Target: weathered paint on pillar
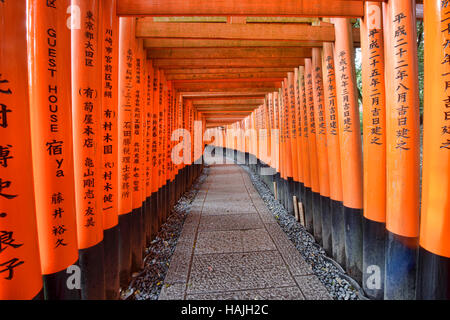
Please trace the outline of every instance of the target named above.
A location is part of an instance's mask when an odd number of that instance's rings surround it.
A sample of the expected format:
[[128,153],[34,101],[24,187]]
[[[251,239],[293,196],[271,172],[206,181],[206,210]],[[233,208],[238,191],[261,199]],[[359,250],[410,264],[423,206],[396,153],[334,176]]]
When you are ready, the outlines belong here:
[[72,46],[72,97],[73,115],[75,192],[78,233],[78,245],[80,253],[81,279],[81,291],[82,299],[103,299],[105,295],[103,252],[103,225],[102,202],[103,196],[101,180],[101,145],[101,99],[101,47],[99,39],[100,29],[99,0],[76,0],[71,3],[80,7],[80,29],[72,28],[71,38]]
[[387,65],[386,76],[389,80],[386,93],[386,144],[387,159],[386,166],[387,172],[386,227],[388,231],[386,251],[385,299],[411,299],[415,297],[416,260],[419,230],[419,111],[417,51],[415,1],[411,0],[393,0],[389,2],[386,19],[389,26],[388,35],[385,39],[387,52],[385,56]]
[[426,1],[424,5],[425,19],[425,43],[424,124],[423,170],[422,201],[419,259],[419,268],[417,280],[417,299],[450,299],[450,154],[450,47],[450,30],[449,26],[450,14],[450,1]]
[[340,149],[341,158],[346,160],[341,162],[341,174],[342,178],[344,213],[346,236],[346,266],[348,273],[361,283],[362,277],[362,219],[363,197],[363,185],[361,136],[359,110],[357,97],[356,78],[354,62],[354,52],[350,21],[345,18],[334,18],[336,39],[334,56],[336,72],[336,81],[338,109],[338,114]]
[[345,268],[345,225],[343,209],[342,181],[341,170],[341,159],[339,137],[338,110],[336,88],[336,77],[333,48],[333,43],[323,43],[323,66],[325,111],[327,130],[327,139],[330,193],[332,222],[332,245],[333,243],[332,256]]
[[381,3],[371,2],[365,2],[365,15],[361,22],[362,83],[363,107],[363,128],[364,148],[363,152],[364,158],[364,203],[363,234],[364,238],[363,251],[363,288],[369,297],[375,299],[382,299],[384,295],[385,241],[386,233],[385,229],[386,211],[386,116],[384,69],[384,45],[382,7]]
[[35,190],[36,212],[42,271],[44,282],[44,295],[46,299],[80,299],[80,291],[67,285],[67,280],[73,273],[67,267],[77,264],[78,256],[77,229],[75,206],[75,196],[72,130],[72,96],[70,79],[71,75],[71,31],[67,25],[66,11],[70,4],[69,0],[51,4],[34,0],[28,3],[28,15],[30,20],[29,43],[30,105],[31,123]]
[[142,92],[141,88],[142,78],[142,39],[134,39],[133,43],[135,55],[133,63],[134,65],[134,74],[132,84],[134,88],[131,107],[132,111],[131,149],[131,184],[132,212],[132,262],[131,271],[136,272],[141,268],[142,264],[142,223],[143,225],[142,204],[141,155],[142,149],[142,124],[141,120],[142,110]]
[[305,220],[306,228],[308,232],[313,233],[313,223],[312,200],[312,177],[311,170],[309,133],[308,106],[305,67],[301,66],[299,68],[299,84],[301,99],[301,103],[302,135],[302,156],[304,167],[303,165],[304,183],[305,188],[303,200],[305,203]]
[[118,109],[118,151],[119,155],[118,164],[118,205],[120,236],[120,247],[119,251],[120,263],[120,282],[121,286],[126,286],[130,280],[131,274],[131,250],[132,204],[132,164],[131,160],[132,154],[132,108],[134,92],[133,83],[134,48],[131,36],[134,32],[135,18],[119,18],[119,86]]
[[31,149],[30,112],[27,80],[25,76],[27,72],[27,59],[26,0],[7,0],[0,2],[0,151],[0,222],[1,226],[0,269],[0,300],[21,299],[25,300],[42,298],[42,282],[35,210]]
[[119,64],[118,60],[119,42],[119,19],[116,14],[116,0],[102,0],[102,26],[100,38],[102,49],[102,53],[101,57],[102,61],[102,135],[102,183],[103,193],[102,202],[104,237],[105,259],[105,281],[106,299],[118,299],[119,295],[119,274],[120,270],[119,255],[119,220],[118,215],[119,211],[118,206],[118,156],[119,152],[118,135],[118,78]]
[[308,138],[309,144],[309,157],[311,180],[311,188],[312,192],[311,197],[311,205],[313,217],[313,233],[318,243],[322,244],[322,232],[321,213],[320,190],[319,167],[319,163],[317,153],[317,128],[314,107],[314,94],[313,87],[314,85],[312,63],[312,59],[305,59],[305,86],[308,122],[309,128],[309,134]]
[[295,118],[297,130],[296,131],[296,146],[295,150],[297,153],[298,171],[299,185],[299,189],[297,193],[298,200],[301,201],[304,188],[304,173],[302,151],[302,138],[303,134],[302,129],[302,121],[301,114],[302,102],[302,98],[300,94],[299,77],[299,69],[295,67],[294,72],[294,77],[293,82],[294,90],[290,93],[293,94],[293,99],[295,106]]
[[323,246],[327,253],[331,255],[332,251],[331,222],[330,188],[329,183],[328,153],[327,144],[327,132],[324,102],[324,97],[322,63],[322,50],[319,48],[313,48],[312,55],[313,96],[314,110],[314,117],[316,121],[316,136],[318,167],[320,190],[320,206],[321,214],[322,236]]

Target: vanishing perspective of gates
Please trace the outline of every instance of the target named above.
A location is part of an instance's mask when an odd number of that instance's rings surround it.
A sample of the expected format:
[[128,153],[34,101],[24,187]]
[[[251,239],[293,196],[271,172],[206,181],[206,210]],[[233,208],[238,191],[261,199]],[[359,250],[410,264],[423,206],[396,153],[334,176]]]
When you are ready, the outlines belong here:
[[[450,1],[380,0],[264,0],[164,0],[0,0],[0,299],[118,299],[120,290],[142,266],[145,249],[154,239],[176,202],[202,172],[205,153],[218,164],[228,162],[248,165],[262,179],[289,213],[295,216],[322,247],[361,285],[368,299],[450,299]],[[420,88],[416,22],[424,23],[424,87]],[[358,89],[355,64],[355,49],[360,47],[362,88]],[[423,89],[423,110],[419,100]]]

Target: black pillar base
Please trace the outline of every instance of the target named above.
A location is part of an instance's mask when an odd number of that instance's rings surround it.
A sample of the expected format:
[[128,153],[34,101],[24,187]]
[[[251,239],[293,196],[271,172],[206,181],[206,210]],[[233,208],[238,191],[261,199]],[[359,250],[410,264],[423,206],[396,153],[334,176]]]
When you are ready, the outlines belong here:
[[332,257],[345,269],[346,264],[345,255],[345,224],[343,204],[341,201],[331,200],[331,209],[332,231]]
[[385,253],[386,229],[385,223],[377,222],[363,217],[363,284],[363,288],[367,296],[372,299],[378,300],[382,300],[384,296]]
[[320,194],[316,192],[312,192],[313,222],[313,233],[317,243],[318,242],[321,246],[323,242],[322,235],[322,217],[321,198]]
[[387,230],[386,245],[385,253],[386,257],[385,274],[385,285],[384,300],[411,300],[415,299],[417,261],[418,249],[418,238],[404,237],[393,233]]
[[424,300],[450,300],[450,258],[435,254],[421,247],[420,246],[419,251],[417,282],[417,299]]
[[105,300],[105,281],[104,276],[105,272],[104,263],[104,247],[103,240],[97,244],[88,248],[79,250],[79,261],[81,272],[81,300]]
[[323,247],[328,256],[332,256],[332,250],[333,246],[332,241],[332,229],[331,202],[330,198],[325,196],[321,196],[321,209],[322,207],[321,215],[322,233],[322,237]]
[[314,223],[313,207],[312,203],[313,199],[313,193],[310,187],[305,187],[304,191],[304,199],[305,207],[304,205],[305,213],[305,220],[306,230],[311,234],[315,233],[314,232],[314,227],[313,221]]
[[351,208],[344,206],[345,236],[346,269],[349,275],[355,279],[359,284],[362,284],[362,244],[363,240],[362,231],[362,209]]
[[132,273],[136,272],[140,270],[142,266],[142,250],[143,246],[142,241],[142,209],[141,207],[133,209],[132,214],[131,236],[132,252],[132,256],[131,271]]
[[120,271],[119,275],[120,281],[120,287],[127,287],[131,278],[131,247],[132,219],[133,221],[132,213],[127,214],[119,215],[119,227],[120,231],[119,238],[119,253]]
[[[72,289],[68,287],[67,282],[68,278],[72,275],[69,273],[67,273],[67,268],[60,271],[50,274],[43,275],[43,284],[42,297],[46,300],[77,300],[81,299],[81,290],[74,288]],[[79,266],[79,262],[77,261],[72,264]]]
[[119,238],[120,230],[118,224],[110,229],[104,230],[104,252],[105,274],[105,291],[106,299],[111,300],[115,300],[119,299],[119,292],[120,284],[119,273],[120,269],[119,258]]

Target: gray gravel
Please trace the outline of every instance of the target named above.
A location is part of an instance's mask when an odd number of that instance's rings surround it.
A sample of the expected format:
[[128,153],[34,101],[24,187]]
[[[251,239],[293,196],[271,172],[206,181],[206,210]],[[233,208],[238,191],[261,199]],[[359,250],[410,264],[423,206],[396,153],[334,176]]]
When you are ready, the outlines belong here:
[[296,221],[295,217],[289,214],[283,206],[275,199],[270,190],[262,180],[252,171],[245,165],[239,165],[249,174],[253,184],[272,214],[273,214],[281,227],[307,262],[311,265],[314,272],[325,286],[333,298],[339,300],[352,300],[365,299],[361,289],[357,283],[347,275],[340,265],[329,257],[327,257],[323,248],[315,242],[314,238],[300,223]]
[[184,222],[189,212],[191,203],[198,192],[200,186],[208,175],[205,169],[204,171],[189,190],[184,193],[172,210],[166,222],[148,248],[146,248],[144,260],[144,268],[139,272],[134,274],[128,288],[121,288],[121,300],[157,300],[164,284],[165,277],[169,268],[170,262],[183,227]]

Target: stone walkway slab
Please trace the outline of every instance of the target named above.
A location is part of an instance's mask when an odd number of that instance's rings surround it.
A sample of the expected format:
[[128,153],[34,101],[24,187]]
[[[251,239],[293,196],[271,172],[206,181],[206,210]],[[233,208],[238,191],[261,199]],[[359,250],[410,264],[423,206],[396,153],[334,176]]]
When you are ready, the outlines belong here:
[[208,168],[208,176],[191,205],[191,211],[185,221],[181,235],[171,260],[169,269],[159,300],[252,300],[256,299],[279,300],[301,300],[305,299],[324,300],[332,299],[326,289],[279,226],[253,186],[247,173],[237,165],[215,165]]

